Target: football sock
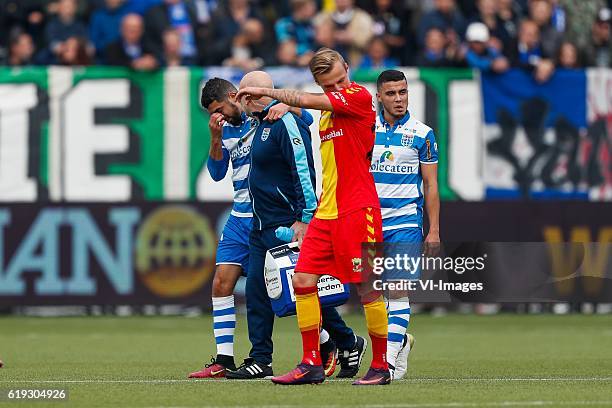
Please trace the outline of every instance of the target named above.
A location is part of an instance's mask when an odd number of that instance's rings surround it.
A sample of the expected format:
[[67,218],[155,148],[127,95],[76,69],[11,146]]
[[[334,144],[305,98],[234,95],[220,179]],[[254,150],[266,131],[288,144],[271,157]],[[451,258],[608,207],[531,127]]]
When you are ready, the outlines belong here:
[[389,363],[395,366],[396,362],[397,356],[403,344],[404,337],[408,328],[410,317],[410,306],[408,296],[396,299],[389,299],[387,308],[389,317],[388,322],[388,331],[387,356]]
[[297,319],[302,338],[303,346],[303,354],[302,363],[313,365],[322,365],[320,353],[320,333],[321,313],[318,295],[317,286],[302,288],[295,288]]
[[232,362],[233,364],[234,348],[234,335],[236,324],[236,317],[234,303],[234,295],[223,297],[212,297],[213,309],[213,327],[217,350],[217,356],[223,355],[232,357]]
[[371,367],[377,369],[388,369],[386,357],[387,345],[388,321],[386,307],[381,295],[378,298],[370,302],[364,304],[364,309],[368,331],[372,344],[373,359],[372,360]]

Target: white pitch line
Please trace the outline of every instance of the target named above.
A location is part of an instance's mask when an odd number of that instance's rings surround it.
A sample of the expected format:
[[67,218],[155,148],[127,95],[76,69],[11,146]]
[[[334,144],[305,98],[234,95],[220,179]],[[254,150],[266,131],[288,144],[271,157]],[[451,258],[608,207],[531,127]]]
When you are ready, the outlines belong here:
[[[68,384],[72,383],[79,384],[94,384],[103,383],[132,384],[197,383],[223,383],[227,384],[235,382],[269,382],[269,379],[235,380],[203,379],[159,379],[141,380],[119,379],[115,380],[107,379],[90,379],[76,380],[64,379],[62,380],[0,380],[0,384],[5,383],[58,384],[64,383]],[[553,378],[410,378],[399,380],[400,383],[439,382],[571,382],[581,382],[585,381],[604,382],[612,381],[612,377],[577,377],[569,378],[555,377]],[[348,382],[353,381],[353,379],[327,379],[326,382]]]
[[[353,405],[352,408],[447,408],[491,407],[538,406],[564,406],[568,405],[575,406],[612,405],[612,400],[606,401],[557,401],[543,400],[541,401],[510,401],[488,402],[460,402],[438,403],[419,403],[391,404]],[[249,405],[249,408],[293,408],[304,405]],[[200,405],[199,408],[245,408],[245,406],[235,405],[237,406],[214,406]],[[195,408],[195,406],[157,406],[147,408]],[[325,408],[345,408],[345,405],[326,405]]]

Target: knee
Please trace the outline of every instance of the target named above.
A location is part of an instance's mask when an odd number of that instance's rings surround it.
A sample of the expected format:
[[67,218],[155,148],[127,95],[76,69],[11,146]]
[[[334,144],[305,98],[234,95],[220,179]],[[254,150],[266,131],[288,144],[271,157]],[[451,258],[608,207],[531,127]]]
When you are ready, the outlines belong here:
[[233,281],[222,275],[218,273],[214,275],[212,291],[213,291],[213,296],[218,297],[229,296],[233,294],[234,286]]
[[373,287],[367,284],[357,284],[357,290],[362,304],[367,304],[377,300],[382,297],[382,292],[374,289]]
[[318,276],[316,275],[301,273],[297,272],[299,273],[295,273],[292,279],[292,284],[294,288],[304,288],[311,287],[316,285],[318,280]]

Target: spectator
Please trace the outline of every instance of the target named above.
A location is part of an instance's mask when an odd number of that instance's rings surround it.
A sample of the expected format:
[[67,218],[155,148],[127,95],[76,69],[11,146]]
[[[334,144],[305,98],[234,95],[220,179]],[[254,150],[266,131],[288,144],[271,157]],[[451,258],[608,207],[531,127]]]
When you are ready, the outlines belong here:
[[0,45],[3,49],[9,46],[9,38],[11,30],[16,27],[22,26],[24,21],[23,14],[24,14],[22,6],[18,0],[11,0],[7,1],[0,1]]
[[314,0],[291,0],[290,3],[292,11],[291,16],[283,18],[277,21],[275,25],[276,37],[279,44],[278,55],[278,59],[281,64],[290,65],[307,66],[312,56],[315,49],[315,29],[312,24],[312,20],[318,10]]
[[[291,0],[255,0],[258,8],[262,14],[266,16],[267,20],[273,23],[283,17],[290,16],[291,14],[291,9],[290,4]],[[315,6],[317,6],[318,1],[315,1]]]
[[315,47],[326,47],[332,49],[336,49],[336,43],[334,35],[335,33],[335,25],[331,19],[327,19],[323,20],[319,20],[315,25],[315,39],[317,46]]
[[554,72],[554,64],[551,59],[552,56],[547,54],[543,48],[541,43],[538,25],[533,20],[525,19],[520,23],[518,40],[514,46],[508,51],[509,59],[512,66],[523,68],[534,71],[534,75],[537,81],[542,82],[547,81]]
[[354,0],[336,0],[336,11],[329,13],[323,13],[317,16],[315,25],[332,23],[333,31],[333,37],[335,44],[335,49],[343,55],[351,65],[359,65],[368,44],[373,35],[373,21],[371,16],[361,9],[354,6]]
[[206,37],[205,28],[198,25],[197,11],[193,2],[186,0],[164,0],[163,2],[150,8],[145,15],[145,39],[148,49],[152,50],[157,55],[163,54],[163,35],[166,30],[170,29],[174,29],[181,35],[181,57],[186,60],[192,61],[195,63],[204,63],[202,48]]
[[501,53],[497,47],[489,44],[491,39],[488,28],[484,23],[478,22],[473,22],[468,27],[466,33],[467,48],[465,58],[470,67],[479,69],[485,72],[489,71],[497,73],[505,72],[509,67],[509,62]]
[[447,48],[447,40],[443,32],[439,29],[434,27],[428,30],[425,37],[425,46],[417,58],[417,65],[424,67],[450,67],[458,65],[455,59],[454,50]]
[[557,58],[557,66],[561,68],[574,69],[581,68],[581,64],[576,46],[572,42],[568,41],[565,41],[561,44]]
[[54,64],[70,66],[86,66],[91,65],[93,61],[90,54],[88,41],[84,38],[74,37],[68,37],[63,44],[61,51],[57,56],[57,62]]
[[[214,65],[219,65],[228,59],[234,57],[234,53],[240,49],[240,44],[243,40],[245,24],[251,20],[258,20],[262,27],[264,26],[264,19],[254,6],[253,8],[248,0],[228,0],[224,7],[219,7],[213,20],[211,41],[207,46],[207,57],[209,62]],[[268,42],[267,46],[272,55],[274,54],[275,44]],[[238,48],[236,45],[236,40],[238,43]]]
[[503,48],[511,46],[511,38],[509,34],[506,30],[503,22],[497,13],[497,7],[496,0],[477,0],[477,7],[478,13],[472,20],[472,22],[480,22],[486,25],[489,37],[490,46],[494,47],[499,51],[503,50]]
[[127,8],[125,4],[125,0],[105,0],[105,7],[94,12],[90,22],[90,38],[98,56],[103,59],[103,54],[106,47],[111,43],[115,41],[119,38],[119,28],[123,17],[126,13]]
[[375,36],[381,36],[389,49],[391,57],[399,61],[406,63],[410,62],[408,56],[414,54],[414,49],[411,47],[410,53],[406,52],[406,44],[408,39],[411,38],[410,45],[414,43],[413,38],[414,34],[409,27],[411,16],[407,9],[403,4],[389,0],[375,0],[375,6],[372,12],[374,23],[373,32]]
[[568,38],[571,38],[574,43],[581,49],[589,44],[591,37],[591,29],[593,22],[597,17],[599,10],[603,9],[607,4],[606,0],[559,0],[559,4],[566,10],[567,19],[565,32]]
[[44,0],[27,0],[22,3],[25,5],[30,4],[26,9],[27,16],[24,25],[25,29],[32,37],[34,43],[35,49],[42,49],[45,45],[45,30],[48,18],[45,12],[45,4]]
[[181,36],[176,30],[170,29],[163,33],[163,46],[164,50],[163,57],[163,65],[167,67],[183,66],[188,65],[192,61],[187,61],[182,57],[180,52],[181,48]]
[[218,7],[218,0],[193,0],[197,14],[198,23],[202,25],[206,25],[210,23],[212,19],[214,14]]
[[[89,6],[93,5],[93,8],[101,8],[103,0],[75,0],[75,13],[77,20],[82,21],[88,21],[88,13],[92,7]],[[45,5],[46,13],[52,18],[60,14],[61,0],[38,0]]]
[[34,52],[34,47],[32,37],[26,32],[21,29],[16,27],[11,32],[9,36],[8,57],[7,61],[9,66],[22,66],[31,65]]
[[503,29],[508,35],[510,41],[507,45],[511,46],[518,36],[518,27],[521,14],[521,10],[517,3],[512,0],[497,0],[496,3],[499,22]]
[[44,28],[46,21],[46,17],[44,13],[44,7],[43,0],[0,0],[0,53],[9,45],[11,30],[16,27],[20,27],[30,34],[35,45],[42,47],[45,45]]
[[63,47],[66,40],[71,37],[83,38],[87,38],[87,29],[84,23],[77,19],[76,13],[77,11],[77,5],[76,0],[59,0],[57,4],[57,16],[52,19],[48,24],[46,28],[46,37],[50,52],[57,57],[64,52]]
[[559,4],[559,0],[549,0],[551,5],[552,10],[551,15],[551,24],[558,32],[563,33],[566,31],[567,21],[567,14],[564,8]]
[[425,43],[426,37],[431,28],[437,28],[445,34],[454,37],[463,38],[466,25],[465,19],[456,6],[455,0],[434,0],[434,10],[427,13],[421,18],[419,27],[417,40],[422,47]]
[[108,46],[105,52],[107,64],[112,65],[130,67],[136,70],[148,71],[156,69],[159,64],[153,51],[143,42],[143,21],[141,16],[137,14],[128,14],[122,19],[121,26],[120,38]]
[[388,69],[397,67],[399,65],[399,61],[390,57],[390,51],[388,46],[383,37],[373,37],[369,44],[367,53],[362,60],[358,68],[369,69]]
[[471,20],[478,15],[477,0],[456,0],[457,9],[458,9],[467,21]]
[[258,69],[266,65],[273,65],[275,61],[274,58],[274,48],[269,46],[265,39],[265,34],[263,25],[261,21],[257,19],[249,19],[244,24],[239,34],[234,37],[231,56],[224,61],[223,65],[236,67],[246,71],[250,71]]
[[529,7],[529,13],[530,17],[539,27],[541,46],[545,54],[552,56],[557,54],[562,41],[562,34],[553,26],[552,21],[553,6],[550,0],[530,0]]
[[606,67],[610,67],[612,64],[612,46],[610,25],[612,20],[612,12],[609,8],[604,8],[599,11],[595,20],[592,24],[591,33],[591,41],[584,49],[585,58],[587,66]]

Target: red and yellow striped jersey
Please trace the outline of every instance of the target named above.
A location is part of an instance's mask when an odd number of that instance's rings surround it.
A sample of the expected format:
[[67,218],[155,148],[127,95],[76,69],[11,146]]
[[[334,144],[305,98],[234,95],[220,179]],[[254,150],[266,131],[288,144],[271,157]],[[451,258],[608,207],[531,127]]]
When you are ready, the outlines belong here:
[[320,219],[335,219],[356,210],[367,207],[380,208],[374,181],[370,171],[371,154],[375,138],[374,131],[376,114],[371,95],[367,89],[353,82],[351,86],[341,91],[326,92],[334,111],[322,111],[319,127],[323,173],[322,194],[319,206],[315,216]]

